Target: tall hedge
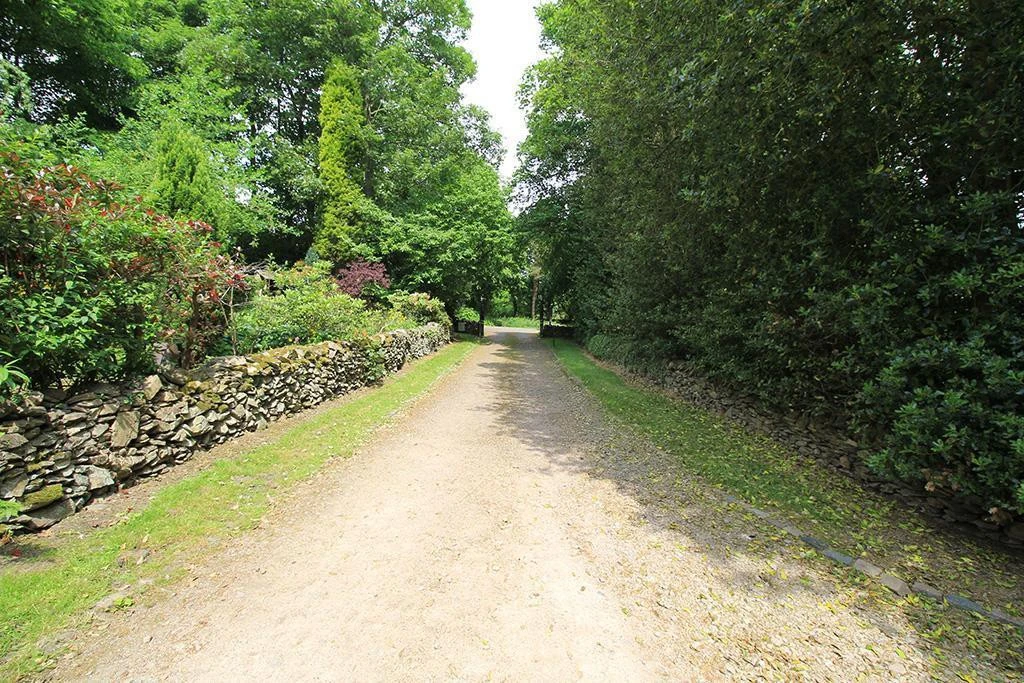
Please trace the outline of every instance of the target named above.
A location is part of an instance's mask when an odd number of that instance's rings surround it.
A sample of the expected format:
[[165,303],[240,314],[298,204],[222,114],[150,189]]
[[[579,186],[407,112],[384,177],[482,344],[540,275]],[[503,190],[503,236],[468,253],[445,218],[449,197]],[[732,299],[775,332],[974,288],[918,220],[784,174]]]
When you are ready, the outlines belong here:
[[525,86],[531,117],[520,188],[533,204],[523,217],[547,266],[548,296],[574,317],[585,334],[617,338],[636,362],[682,359],[723,382],[754,393],[776,407],[837,416],[849,422],[875,450],[873,467],[921,485],[972,498],[997,512],[1024,513],[1024,66],[1024,4],[1005,1],[921,1],[692,3],[679,0],[561,0],[541,8],[546,39],[559,50],[533,70]]

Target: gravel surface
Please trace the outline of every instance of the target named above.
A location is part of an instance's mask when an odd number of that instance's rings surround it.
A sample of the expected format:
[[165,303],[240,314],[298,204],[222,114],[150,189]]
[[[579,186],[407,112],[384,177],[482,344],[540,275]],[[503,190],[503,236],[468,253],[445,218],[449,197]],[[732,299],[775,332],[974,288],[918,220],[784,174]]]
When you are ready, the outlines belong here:
[[350,460],[334,462],[278,504],[261,528],[200,563],[190,578],[152,605],[113,615],[69,644],[73,653],[50,676],[63,680],[613,680],[929,680],[929,652],[898,609],[838,579],[826,560],[804,560],[786,539],[765,539],[773,531],[727,505],[720,494],[690,479],[664,456],[608,422],[592,398],[566,376],[546,345],[530,332],[488,328],[493,343],[481,347],[452,375],[370,446]]

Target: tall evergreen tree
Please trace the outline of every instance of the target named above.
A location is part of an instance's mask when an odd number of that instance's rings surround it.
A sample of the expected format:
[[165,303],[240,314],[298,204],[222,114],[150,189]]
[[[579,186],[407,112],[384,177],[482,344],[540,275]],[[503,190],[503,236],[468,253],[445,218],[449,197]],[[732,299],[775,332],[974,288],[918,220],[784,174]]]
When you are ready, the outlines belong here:
[[366,153],[367,128],[358,69],[338,59],[331,65],[322,89],[319,120],[321,128],[319,156],[320,174],[325,193],[323,221],[314,241],[314,245],[321,256],[341,265],[360,256],[367,256],[369,250],[362,242],[373,212],[370,199],[362,193],[361,163]]
[[154,173],[150,193],[154,206],[170,215],[201,220],[217,227],[221,220],[222,189],[217,186],[210,168],[209,153],[203,140],[176,122],[169,122],[160,130],[154,150]]

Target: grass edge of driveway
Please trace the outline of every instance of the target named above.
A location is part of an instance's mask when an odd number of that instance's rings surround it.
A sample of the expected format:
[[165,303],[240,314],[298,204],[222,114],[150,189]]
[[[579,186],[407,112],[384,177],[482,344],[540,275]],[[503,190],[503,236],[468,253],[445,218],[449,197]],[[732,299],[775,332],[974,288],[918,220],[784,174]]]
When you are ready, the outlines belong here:
[[[941,582],[948,591],[977,595],[988,587],[995,596],[1022,577],[1011,556],[958,539],[945,538],[931,530],[918,514],[888,499],[866,491],[854,481],[792,453],[764,435],[755,434],[710,411],[632,381],[594,359],[577,343],[553,338],[551,348],[565,372],[591,394],[611,418],[673,456],[690,473],[713,486],[738,497],[824,539],[846,554],[868,557],[912,582],[921,575]],[[952,668],[962,680],[974,680],[969,662],[957,661],[963,653],[979,656],[1009,677],[1024,671],[1024,632],[1014,626],[997,623],[914,594],[900,599],[875,586],[874,594],[903,610],[929,648],[936,668]],[[869,588],[869,582],[852,569],[842,571],[815,553],[831,569],[852,583]],[[1024,605],[989,601],[989,606],[1005,609],[1018,616]],[[728,505],[737,514],[748,516],[752,524],[765,524],[739,505]]]

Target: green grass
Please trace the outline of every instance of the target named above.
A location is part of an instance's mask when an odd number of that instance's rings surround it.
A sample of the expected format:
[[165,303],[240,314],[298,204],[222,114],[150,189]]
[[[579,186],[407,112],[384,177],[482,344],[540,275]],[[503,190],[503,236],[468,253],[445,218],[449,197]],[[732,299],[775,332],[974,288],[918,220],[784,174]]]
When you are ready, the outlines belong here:
[[[202,472],[162,489],[146,507],[117,524],[50,551],[44,558],[20,561],[28,567],[10,566],[0,578],[0,680],[16,679],[49,664],[38,647],[40,639],[81,623],[83,613],[119,587],[145,578],[165,582],[182,575],[185,561],[199,551],[256,526],[268,508],[273,497],[317,471],[328,459],[349,456],[398,410],[429,389],[438,378],[460,363],[475,347],[473,343],[458,342],[419,362],[377,388],[357,395],[335,408],[315,415],[287,431],[277,440],[212,464]],[[148,549],[152,553],[143,565],[117,561],[122,554],[137,549]]]
[[675,455],[688,470],[758,506],[774,508],[811,523],[819,533],[846,535],[844,531],[874,524],[874,518],[890,516],[892,504],[882,501],[877,509],[850,508],[849,499],[856,485],[840,477],[823,477],[821,471],[809,471],[800,460],[769,440],[749,434],[710,412],[673,399],[663,393],[628,383],[616,373],[596,364],[575,344],[557,339],[553,348],[564,366],[592,392],[609,412]]
[[485,326],[496,326],[539,329],[539,321],[533,318],[518,316],[509,316],[507,317],[490,317],[485,320]]
[[1019,560],[1014,554],[979,544],[965,537],[938,532],[916,512],[869,491],[851,479],[792,453],[767,437],[751,433],[713,413],[671,397],[662,392],[626,381],[617,373],[592,361],[576,343],[553,339],[554,352],[567,371],[589,389],[610,414],[673,455],[690,472],[756,506],[769,510],[847,554],[864,556],[906,578],[925,577],[947,590],[964,592],[989,604],[1020,615],[1022,588]]
[[[1020,556],[936,530],[915,512],[862,488],[859,484],[812,461],[800,458],[766,437],[752,434],[718,415],[673,398],[662,392],[629,382],[615,372],[594,362],[577,344],[562,340],[552,340],[553,352],[566,370],[591,392],[613,418],[678,459],[683,467],[703,480],[766,510],[853,556],[864,556],[911,582],[920,577],[944,590],[963,593],[986,604],[1020,616],[1024,594]],[[968,652],[1011,677],[1024,670],[1024,633],[1008,625],[998,624],[914,595],[904,599],[889,598],[905,612],[931,650],[936,666],[942,667]],[[855,585],[867,585],[860,575],[850,569],[845,576]]]

